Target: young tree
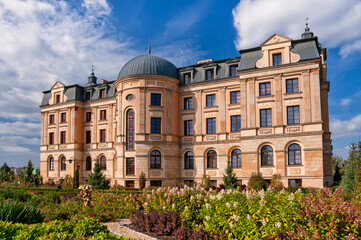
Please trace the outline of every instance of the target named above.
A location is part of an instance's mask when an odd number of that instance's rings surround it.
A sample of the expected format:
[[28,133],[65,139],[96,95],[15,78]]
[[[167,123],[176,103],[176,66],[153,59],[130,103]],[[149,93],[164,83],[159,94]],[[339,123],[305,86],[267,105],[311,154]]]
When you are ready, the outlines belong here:
[[230,188],[235,189],[237,186],[237,181],[236,174],[233,173],[233,168],[230,160],[227,161],[227,166],[226,171],[225,169],[226,174],[223,174],[223,181],[225,188],[229,189]]
[[342,157],[340,157],[334,156],[336,157],[332,157],[333,163],[333,178],[334,184],[339,184],[342,178],[342,167],[343,161]]
[[31,160],[29,160],[27,166],[25,170],[25,182],[28,183],[32,183],[34,179],[33,178],[33,169],[34,171],[33,165]]
[[5,162],[1,168],[0,169],[0,182],[5,182],[10,180],[11,170],[9,166],[8,166],[6,162]]
[[361,152],[361,141],[358,142],[360,143],[351,143],[350,147],[348,160],[347,163],[344,174],[341,181],[341,185],[346,193],[348,194],[352,194],[353,193],[356,182],[355,176],[355,172],[358,168],[360,164]]
[[88,184],[94,186],[95,189],[109,189],[110,187],[110,179],[106,179],[102,172],[101,171],[101,166],[99,163],[99,161],[98,160],[95,164],[93,171],[94,171],[93,173],[89,174]]
[[78,189],[79,187],[79,171],[80,170],[76,169],[74,174],[73,181],[73,185],[74,189]]

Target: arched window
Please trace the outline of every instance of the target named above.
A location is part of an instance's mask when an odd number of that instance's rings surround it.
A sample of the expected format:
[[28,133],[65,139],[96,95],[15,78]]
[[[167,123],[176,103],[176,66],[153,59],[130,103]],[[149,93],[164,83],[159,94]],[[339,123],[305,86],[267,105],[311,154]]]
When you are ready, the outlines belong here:
[[91,158],[89,155],[86,159],[86,171],[91,171],[92,169],[92,165]]
[[134,111],[133,109],[129,109],[127,112],[126,117],[126,150],[134,150],[135,134],[134,128],[135,128],[134,118],[135,116]]
[[62,156],[61,159],[61,171],[65,171],[66,169],[66,160],[65,156]]
[[209,152],[208,150],[207,157],[207,168],[217,168],[217,154],[214,150],[210,150]]
[[52,157],[50,157],[49,162],[49,171],[54,171],[54,158]]
[[291,165],[301,165],[301,147],[297,144],[291,144],[288,149],[288,164]]
[[157,150],[153,150],[150,155],[150,168],[159,169],[161,168],[161,153]]
[[271,146],[267,145],[263,147],[262,146],[261,153],[261,166],[273,166],[273,150]]
[[187,151],[185,154],[184,159],[185,162],[183,163],[185,164],[184,167],[186,169],[193,169],[194,167],[194,156],[192,152],[191,151]]
[[231,159],[232,167],[235,168],[241,168],[241,150],[239,149],[234,149],[231,154]]
[[101,156],[100,161],[101,168],[102,170],[106,170],[106,158],[103,154],[103,156]]

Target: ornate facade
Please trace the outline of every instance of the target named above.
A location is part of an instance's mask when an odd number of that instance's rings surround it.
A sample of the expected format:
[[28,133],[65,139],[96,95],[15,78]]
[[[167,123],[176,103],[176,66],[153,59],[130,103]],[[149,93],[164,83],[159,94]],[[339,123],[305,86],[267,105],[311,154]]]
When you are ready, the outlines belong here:
[[138,175],[144,171],[148,185],[156,186],[172,181],[180,183],[199,181],[207,174],[214,185],[220,184],[228,161],[233,165],[236,176],[246,185],[252,174],[260,172],[268,180],[275,174],[280,174],[284,185],[296,185],[321,187],[332,184],[332,149],[328,115],[328,99],[329,83],[326,76],[326,49],[322,47],[312,33],[307,28],[301,39],[295,40],[276,34],[270,37],[258,47],[239,51],[241,56],[217,61],[210,59],[200,61],[194,65],[177,68],[169,61],[150,54],[134,58],[124,65],[115,81],[98,81],[93,72],[84,86],[77,85],[65,86],[58,81],[50,90],[45,91],[41,105],[41,174],[45,180],[61,180],[67,175],[73,175],[75,169],[79,168],[81,180],[86,181],[96,161],[101,163],[104,173],[115,184],[138,187]]

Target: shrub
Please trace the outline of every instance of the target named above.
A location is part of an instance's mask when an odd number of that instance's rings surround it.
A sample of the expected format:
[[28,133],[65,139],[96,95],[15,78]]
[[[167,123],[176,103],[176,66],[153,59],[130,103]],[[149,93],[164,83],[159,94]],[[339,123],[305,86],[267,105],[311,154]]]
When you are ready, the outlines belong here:
[[23,223],[30,224],[37,223],[41,222],[44,218],[40,210],[29,202],[21,202],[14,200],[9,200],[1,202],[0,203],[0,220],[3,221],[17,223]]
[[106,178],[101,171],[101,167],[99,163],[99,161],[98,160],[95,164],[94,169],[93,168],[94,172],[90,174],[89,173],[89,178],[87,183],[95,187],[95,189],[109,189],[110,187],[110,179],[106,179]]
[[281,175],[279,174],[273,174],[271,181],[270,187],[274,190],[277,191],[279,191],[283,189],[283,185],[281,181]]
[[145,172],[141,172],[139,176],[139,189],[142,190],[145,188],[146,182],[146,177],[144,173]]
[[237,187],[237,181],[236,174],[233,173],[233,168],[230,160],[227,161],[227,166],[226,171],[225,169],[226,174],[223,174],[223,177],[224,187],[228,189],[228,188],[232,188],[233,189]]
[[207,188],[207,189],[211,187],[211,183],[210,176],[208,175],[203,175],[203,181],[202,181],[205,188]]
[[261,173],[257,173],[259,174],[253,174],[250,179],[248,183],[248,185],[252,190],[259,191],[263,189],[264,191],[266,188],[266,184],[263,178]]

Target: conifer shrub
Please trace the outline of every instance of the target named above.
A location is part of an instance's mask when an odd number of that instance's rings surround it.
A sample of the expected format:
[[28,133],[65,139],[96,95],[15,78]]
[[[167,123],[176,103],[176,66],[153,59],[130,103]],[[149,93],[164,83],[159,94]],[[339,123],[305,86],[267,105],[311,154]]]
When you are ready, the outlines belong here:
[[231,188],[234,189],[237,187],[237,181],[236,174],[233,173],[233,168],[230,160],[227,161],[227,166],[226,171],[225,169],[226,174],[223,174],[223,177],[224,187],[227,189]]
[[266,188],[266,183],[263,178],[261,173],[256,173],[258,174],[253,174],[250,179],[248,183],[248,187],[249,186],[251,190],[259,191],[263,189],[264,191]]
[[94,171],[93,173],[89,174],[89,178],[87,183],[95,187],[95,189],[109,189],[110,187],[110,179],[107,179],[101,171],[102,170],[99,162],[98,160],[95,164],[93,171]]

